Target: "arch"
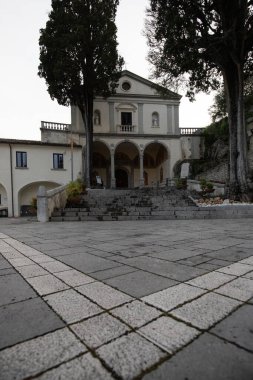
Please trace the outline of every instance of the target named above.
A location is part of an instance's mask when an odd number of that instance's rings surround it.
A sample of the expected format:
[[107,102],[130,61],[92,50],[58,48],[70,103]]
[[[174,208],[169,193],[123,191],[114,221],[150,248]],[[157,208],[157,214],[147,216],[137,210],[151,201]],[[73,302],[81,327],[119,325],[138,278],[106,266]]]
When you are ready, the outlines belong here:
[[36,182],[32,182],[22,187],[18,190],[18,209],[21,216],[28,215],[32,215],[37,211],[32,207],[33,199],[37,199],[37,194],[39,186],[45,186],[47,190],[53,189],[59,186],[64,185],[59,183],[47,181],[38,181]]
[[160,142],[156,141],[152,141],[147,144],[144,149],[144,169],[148,174],[148,179],[149,185],[154,184],[158,182],[160,183],[164,183],[165,179],[170,177],[170,159],[167,146]]
[[[115,175],[117,171],[118,169],[128,172],[128,176],[127,187],[134,187],[139,186],[140,178],[140,154],[138,145],[129,140],[125,140],[118,143],[115,148],[115,156],[114,154],[115,161]],[[123,172],[121,172],[122,177],[124,180],[124,184],[126,184],[126,174],[124,178]],[[116,174],[115,176],[116,180],[116,186],[123,187],[122,185],[117,184],[117,179]],[[138,162],[138,167],[137,165]]]
[[111,159],[110,150],[108,146],[105,142],[99,140],[95,140],[93,143],[93,174],[92,179],[93,185],[97,186],[97,183],[95,179],[96,175],[100,177],[101,177],[103,185],[106,187],[110,187],[110,169]]
[[159,127],[159,113],[155,111],[155,112],[152,113],[152,127]]
[[116,188],[128,188],[129,186],[129,171],[125,168],[117,168],[115,171]]
[[1,182],[0,185],[0,217],[3,216],[8,216],[8,214],[10,211],[8,207],[8,195],[7,191],[5,187]]
[[94,114],[93,121],[95,126],[100,126],[101,124],[101,113],[97,108],[95,111],[94,109]]
[[140,148],[138,144],[136,142],[128,140],[129,139],[126,139],[122,140],[116,143],[115,147],[114,148],[116,153],[116,150],[121,144],[128,143],[132,145],[134,145],[138,152],[139,155],[140,153]]

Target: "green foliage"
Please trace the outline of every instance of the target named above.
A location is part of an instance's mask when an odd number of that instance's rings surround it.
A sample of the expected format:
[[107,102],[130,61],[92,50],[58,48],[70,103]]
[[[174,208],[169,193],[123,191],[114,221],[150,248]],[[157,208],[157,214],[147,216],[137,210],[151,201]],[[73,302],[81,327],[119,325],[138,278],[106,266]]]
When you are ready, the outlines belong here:
[[56,99],[60,105],[74,105],[78,107],[81,113],[86,133],[86,174],[87,184],[89,187],[92,170],[93,113],[93,102],[96,95],[107,97],[115,92],[121,72],[124,59],[118,55],[116,34],[117,30],[115,23],[116,11],[119,0],[52,0],[52,8],[45,28],[40,30],[40,55],[39,76],[45,79],[48,87],[48,91],[52,99]]
[[200,179],[200,186],[203,192],[208,192],[213,190],[214,188],[213,183],[209,182],[204,178]]
[[227,118],[225,118],[217,122],[211,124],[207,127],[204,129],[203,134],[205,138],[205,147],[208,148],[216,141],[219,139],[223,140],[226,143],[228,143],[229,137],[229,127]]
[[177,189],[187,189],[187,179],[185,178],[175,178],[174,183],[175,181],[175,185]]
[[67,193],[68,200],[69,200],[78,196],[79,196],[86,192],[85,191],[86,187],[84,182],[80,179],[75,180],[77,181],[73,181],[68,184],[66,189]]

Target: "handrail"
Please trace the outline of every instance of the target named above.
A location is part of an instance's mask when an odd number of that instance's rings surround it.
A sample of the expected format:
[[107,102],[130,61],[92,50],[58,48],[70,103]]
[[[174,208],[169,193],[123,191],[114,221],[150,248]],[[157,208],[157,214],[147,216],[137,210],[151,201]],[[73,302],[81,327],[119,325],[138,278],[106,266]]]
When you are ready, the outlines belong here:
[[41,129],[55,130],[66,131],[70,130],[71,124],[57,123],[53,122],[41,121]]

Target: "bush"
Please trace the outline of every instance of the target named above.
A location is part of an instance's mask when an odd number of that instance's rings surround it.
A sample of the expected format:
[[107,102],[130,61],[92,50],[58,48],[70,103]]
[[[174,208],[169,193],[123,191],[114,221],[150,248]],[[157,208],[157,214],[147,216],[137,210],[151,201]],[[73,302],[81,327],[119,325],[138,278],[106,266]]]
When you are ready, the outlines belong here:
[[86,188],[85,183],[80,179],[75,180],[77,181],[73,181],[68,184],[67,187],[66,192],[67,190],[67,202],[71,203],[75,203],[78,202],[79,199],[80,201],[81,195],[85,194]]

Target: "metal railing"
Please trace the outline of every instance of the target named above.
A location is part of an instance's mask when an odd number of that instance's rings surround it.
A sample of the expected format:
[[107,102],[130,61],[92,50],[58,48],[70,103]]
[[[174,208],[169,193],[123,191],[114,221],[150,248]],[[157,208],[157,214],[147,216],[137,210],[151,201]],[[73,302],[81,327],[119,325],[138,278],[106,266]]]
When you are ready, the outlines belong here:
[[53,122],[41,121],[41,128],[44,129],[53,130],[66,131],[70,130],[71,125],[70,124],[58,123]]

